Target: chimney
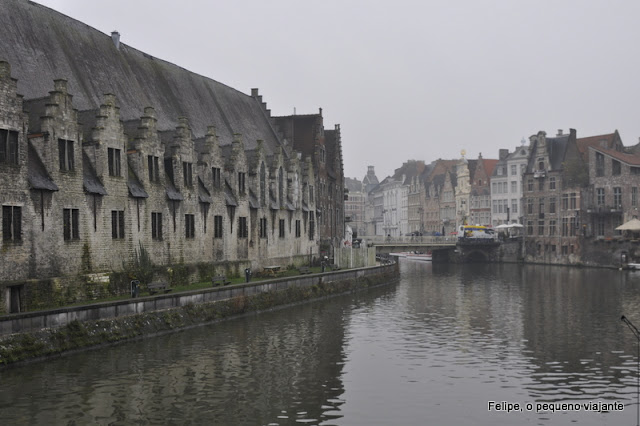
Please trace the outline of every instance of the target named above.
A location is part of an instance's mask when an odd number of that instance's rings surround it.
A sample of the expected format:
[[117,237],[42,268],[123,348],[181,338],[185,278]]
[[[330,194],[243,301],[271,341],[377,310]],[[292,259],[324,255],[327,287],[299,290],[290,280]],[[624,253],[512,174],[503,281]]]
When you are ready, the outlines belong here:
[[119,50],[120,39],[120,35],[118,31],[114,31],[111,33],[111,37],[113,42],[116,49],[117,50]]
[[507,158],[509,154],[509,150],[507,149],[499,149],[499,159],[502,160],[506,159]]
[[558,129],[557,137],[558,136],[563,136],[563,131],[562,129]]

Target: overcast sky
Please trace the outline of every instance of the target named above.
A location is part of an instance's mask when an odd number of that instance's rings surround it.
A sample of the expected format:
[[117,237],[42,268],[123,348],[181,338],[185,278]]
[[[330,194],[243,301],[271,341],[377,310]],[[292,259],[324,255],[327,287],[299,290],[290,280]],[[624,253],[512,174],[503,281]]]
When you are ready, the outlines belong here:
[[123,43],[249,94],[251,88],[257,87],[274,115],[307,114],[323,109],[325,129],[341,124],[345,176],[363,178],[369,165],[374,165],[381,180],[408,159],[458,158],[464,148],[468,158],[497,158],[499,148],[514,149],[522,140],[542,129],[552,136],[560,129],[575,128],[579,137],[620,131],[624,145],[635,145],[640,135],[640,119],[637,106],[640,102],[640,1],[546,0],[375,1],[327,0],[316,2],[297,0],[246,1],[176,0],[111,0],[103,2],[80,0],[36,0],[108,34],[118,29]]

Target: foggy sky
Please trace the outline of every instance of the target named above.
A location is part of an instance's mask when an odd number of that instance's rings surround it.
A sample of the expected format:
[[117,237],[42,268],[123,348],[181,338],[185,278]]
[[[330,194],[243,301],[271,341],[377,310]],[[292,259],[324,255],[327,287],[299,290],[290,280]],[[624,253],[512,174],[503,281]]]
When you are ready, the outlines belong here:
[[523,140],[543,129],[551,137],[560,129],[576,128],[578,138],[619,131],[625,145],[637,144],[640,128],[636,105],[640,102],[638,76],[640,68],[640,2],[608,0],[396,1],[327,0],[319,2],[295,0],[250,1],[168,0],[111,0],[104,2],[80,0],[36,0],[41,3],[104,32],[119,31],[123,43],[247,93],[256,86],[274,115],[311,114],[323,108],[325,129],[341,124],[345,176],[362,179],[369,165],[374,165],[381,180],[408,159],[458,158],[464,148],[468,158],[497,158],[499,148],[514,149]]

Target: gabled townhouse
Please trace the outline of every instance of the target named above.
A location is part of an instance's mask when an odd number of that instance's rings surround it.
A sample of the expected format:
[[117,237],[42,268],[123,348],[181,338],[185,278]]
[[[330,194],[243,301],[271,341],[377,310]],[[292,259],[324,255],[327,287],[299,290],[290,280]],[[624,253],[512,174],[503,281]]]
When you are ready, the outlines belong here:
[[425,180],[424,188],[425,194],[424,198],[425,202],[423,209],[423,220],[425,224],[425,232],[428,234],[440,234],[445,233],[445,224],[442,217],[441,204],[446,177],[450,172],[454,170],[459,160],[446,160],[438,159],[432,163],[429,173]]
[[457,177],[455,170],[445,172],[442,187],[439,193],[439,216],[442,222],[442,235],[448,235],[455,232],[457,228],[456,215],[456,208],[457,204],[456,199]]
[[499,149],[499,159],[494,168],[491,178],[491,225],[496,226],[508,223],[519,223],[522,217],[522,177],[527,167],[529,156],[529,146],[525,145],[524,139],[522,144],[514,149],[511,153],[506,149]]
[[491,225],[491,199],[490,180],[498,160],[494,159],[484,159],[480,152],[474,174],[471,180],[471,184],[469,220],[469,224]]
[[625,149],[617,131],[613,133],[578,140],[579,146],[586,157],[588,162],[589,186],[586,196],[585,211],[585,235],[596,239],[608,239],[622,234],[614,228],[634,218],[638,218],[638,187],[640,187],[640,155],[636,154]]
[[345,187],[348,191],[347,196],[349,197],[345,201],[345,222],[351,227],[354,238],[363,235],[367,235],[365,231],[365,212],[366,194],[363,182],[355,178],[351,178],[345,177]]
[[341,242],[344,237],[344,203],[345,199],[341,133],[339,125],[335,125],[333,129],[325,129],[321,108],[317,114],[294,115],[274,117],[275,127],[282,136],[284,141],[304,156],[310,156],[315,174],[315,181],[310,188],[318,207],[317,218],[319,238],[325,252]]
[[548,263],[580,263],[581,237],[583,231],[584,219],[580,213],[584,203],[588,182],[587,165],[579,151],[576,139],[576,131],[571,128],[569,134],[558,133],[555,137],[547,137],[545,132],[541,131],[530,138],[530,155],[526,171],[523,176],[524,222],[526,245],[525,255],[527,260]]
[[425,221],[425,209],[427,201],[426,198],[427,193],[425,185],[430,174],[434,167],[433,163],[423,167],[422,171],[413,176],[410,182],[408,196],[408,214],[409,232],[423,234],[426,232]]

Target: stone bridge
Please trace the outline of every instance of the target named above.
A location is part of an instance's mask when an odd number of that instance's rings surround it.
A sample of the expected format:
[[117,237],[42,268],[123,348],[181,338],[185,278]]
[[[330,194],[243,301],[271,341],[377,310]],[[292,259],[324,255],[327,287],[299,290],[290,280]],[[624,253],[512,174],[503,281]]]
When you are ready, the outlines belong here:
[[487,240],[479,239],[469,240],[460,240],[455,236],[412,236],[394,237],[372,236],[370,237],[362,237],[366,243],[375,246],[376,250],[376,254],[386,254],[394,252],[405,252],[409,251],[426,252],[432,252],[434,262],[451,262],[455,263],[468,262],[493,262],[499,260],[499,248],[501,244],[499,241],[491,239]]

